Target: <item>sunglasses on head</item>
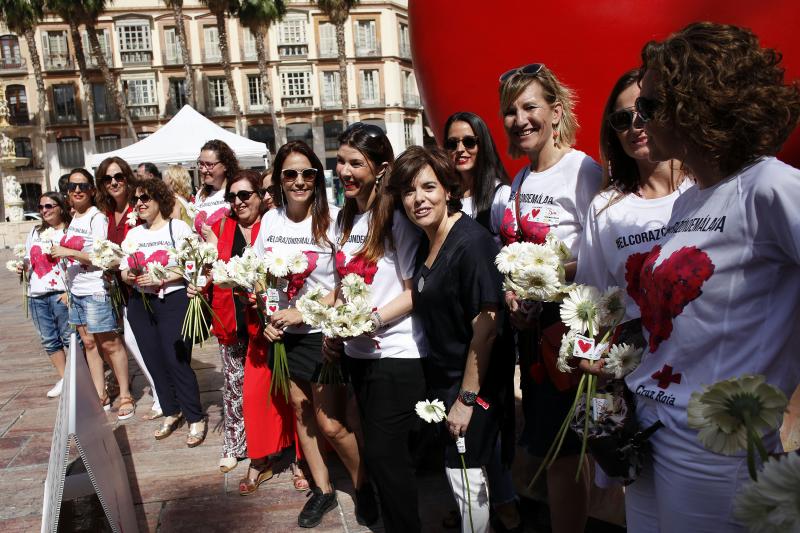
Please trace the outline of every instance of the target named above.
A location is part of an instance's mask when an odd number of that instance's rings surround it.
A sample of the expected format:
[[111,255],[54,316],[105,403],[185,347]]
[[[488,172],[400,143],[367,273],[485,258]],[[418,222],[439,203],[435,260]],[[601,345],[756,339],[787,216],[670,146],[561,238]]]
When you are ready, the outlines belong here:
[[67,188],[68,192],[84,192],[89,191],[93,189],[93,185],[89,183],[79,183],[71,182],[67,184]]
[[137,195],[133,195],[131,199],[133,204],[134,205],[135,205],[140,202],[143,204],[145,204],[151,201],[152,197],[146,193],[138,196]]
[[257,191],[251,191],[243,190],[235,193],[231,192],[226,193],[224,197],[225,201],[229,203],[234,203],[235,199],[237,198],[243,203],[249,200]]
[[639,96],[635,102],[635,110],[642,122],[646,123],[653,119],[663,104],[657,100]]
[[539,63],[533,63],[511,69],[503,73],[499,78],[499,82],[502,83],[506,81],[512,77],[516,75],[529,75],[533,76],[537,74],[541,71],[545,64]]
[[122,172],[111,175],[106,175],[101,178],[101,181],[105,184],[109,183],[113,180],[119,183],[122,183],[126,181],[126,177]]
[[375,125],[362,122],[355,122],[346,129],[344,133],[349,134],[356,131],[364,131],[367,136],[373,138],[385,136],[385,133],[381,127]]
[[313,182],[317,175],[317,168],[307,168],[300,171],[293,169],[283,169],[281,173],[282,178],[284,182],[292,182],[296,180],[300,175],[303,181],[307,183]]
[[448,150],[452,151],[456,151],[460,142],[466,150],[475,148],[478,144],[478,140],[477,136],[473,136],[467,135],[460,139],[459,138],[451,137],[445,140],[444,147]]
[[40,204],[38,205],[38,209],[39,211],[50,210],[55,208],[58,207],[57,204],[46,203],[48,204]]

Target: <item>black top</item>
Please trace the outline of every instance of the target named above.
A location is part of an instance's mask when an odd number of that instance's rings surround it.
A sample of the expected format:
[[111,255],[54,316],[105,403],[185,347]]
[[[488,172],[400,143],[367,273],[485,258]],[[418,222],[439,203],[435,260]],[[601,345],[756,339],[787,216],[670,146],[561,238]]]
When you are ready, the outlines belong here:
[[501,275],[493,262],[499,250],[494,238],[482,225],[463,213],[451,229],[430,269],[423,264],[428,254],[429,243],[424,239],[417,254],[417,266],[413,280],[413,311],[423,325],[428,345],[427,363],[429,387],[436,389],[451,389],[461,382],[473,334],[471,321],[487,306],[494,306],[497,311],[497,334],[480,394],[482,398],[497,398],[505,388],[509,369],[513,367],[513,351],[508,345],[504,325],[504,304]]

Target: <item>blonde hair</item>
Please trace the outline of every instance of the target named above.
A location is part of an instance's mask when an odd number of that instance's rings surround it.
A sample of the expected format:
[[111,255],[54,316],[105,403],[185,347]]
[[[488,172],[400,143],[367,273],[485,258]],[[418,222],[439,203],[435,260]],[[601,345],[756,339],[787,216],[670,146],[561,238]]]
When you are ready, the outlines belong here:
[[[578,99],[573,90],[559,81],[553,72],[543,65],[536,74],[517,73],[502,82],[499,89],[501,114],[504,114],[505,110],[513,106],[514,102],[527,87],[535,81],[539,84],[546,102],[551,106],[560,103],[562,108],[562,115],[560,121],[553,126],[555,147],[572,146],[576,140],[576,136],[579,125],[573,109]],[[514,159],[526,155],[509,142],[508,154]]]
[[191,194],[191,177],[188,171],[181,165],[170,165],[163,174],[163,181],[174,193],[188,201]]

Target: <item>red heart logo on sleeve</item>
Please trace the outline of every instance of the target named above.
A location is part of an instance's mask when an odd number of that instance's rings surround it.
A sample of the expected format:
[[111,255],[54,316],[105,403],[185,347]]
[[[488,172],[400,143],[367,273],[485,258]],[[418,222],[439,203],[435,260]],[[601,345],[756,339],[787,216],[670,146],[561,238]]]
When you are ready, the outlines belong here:
[[661,246],[657,245],[648,253],[631,254],[626,262],[626,270],[627,292],[640,308],[643,326],[650,332],[649,346],[650,352],[655,352],[659,345],[670,337],[673,327],[673,319],[681,314],[685,306],[697,298],[702,294],[702,286],[713,275],[715,267],[708,254],[696,247],[684,247],[674,252],[656,267],[655,263],[660,256]]
[[514,214],[511,208],[509,207],[505,209],[503,218],[500,229],[500,234],[502,241],[505,245],[511,244],[517,241],[516,224]]
[[299,274],[291,274],[285,277],[289,282],[286,292],[288,300],[292,300],[303,287],[308,276],[313,272],[316,267],[319,254],[313,251],[303,251],[307,259],[308,265],[305,271]]
[[52,256],[42,253],[41,247],[37,245],[33,245],[30,250],[30,259],[33,272],[41,279],[51,271],[52,271],[56,264],[53,260]]
[[578,339],[577,343],[582,353],[586,353],[592,346],[592,343]]
[[164,250],[157,250],[150,255],[145,261],[146,264],[155,263],[159,263],[165,267],[169,262],[169,255],[168,251]]

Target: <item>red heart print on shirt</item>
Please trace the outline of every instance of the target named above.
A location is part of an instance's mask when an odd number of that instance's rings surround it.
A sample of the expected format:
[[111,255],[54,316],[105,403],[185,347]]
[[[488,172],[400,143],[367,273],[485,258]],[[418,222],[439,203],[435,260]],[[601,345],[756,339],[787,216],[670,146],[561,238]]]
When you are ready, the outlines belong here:
[[347,274],[354,273],[362,277],[367,285],[371,285],[378,268],[376,263],[366,261],[363,255],[360,254],[351,258],[349,262],[346,262],[346,257],[343,251],[338,251],[336,255],[336,267],[340,278],[344,278]]
[[[550,225],[537,222],[534,221],[535,216],[539,215],[540,209],[534,209],[526,215],[522,217],[521,224],[522,241],[540,244],[545,243],[546,237],[550,230]],[[517,228],[516,222],[513,210],[510,207],[505,210],[503,219],[500,229],[500,235],[504,244],[507,245],[518,241]]]
[[56,263],[50,255],[41,253],[41,247],[37,245],[33,245],[30,250],[30,259],[33,272],[40,278],[42,278],[48,274],[56,265]]
[[79,236],[75,236],[68,238],[65,235],[61,240],[60,245],[64,247],[79,251],[82,251],[85,243],[85,239]]
[[144,252],[138,251],[127,258],[129,268],[133,271],[143,270],[147,264],[156,262],[166,266],[169,261],[169,253],[165,250],[157,250],[145,259]]
[[202,235],[201,231],[203,223],[204,224],[212,226],[218,221],[222,219],[229,211],[229,207],[221,207],[210,215],[209,215],[204,211],[199,212],[194,219],[194,227],[197,233]]
[[648,253],[634,253],[626,260],[626,272],[627,292],[640,308],[643,326],[650,332],[649,346],[650,352],[655,352],[659,345],[670,337],[673,327],[673,319],[681,314],[685,306],[697,298],[702,294],[702,286],[713,274],[715,267],[708,255],[697,247],[684,247],[674,252],[657,266],[654,266],[660,255],[661,246],[657,245]]
[[292,300],[303,287],[308,276],[313,272],[316,267],[319,254],[313,251],[303,251],[307,259],[308,265],[305,271],[299,274],[291,274],[285,277],[288,281],[288,286],[286,292],[288,300]]

